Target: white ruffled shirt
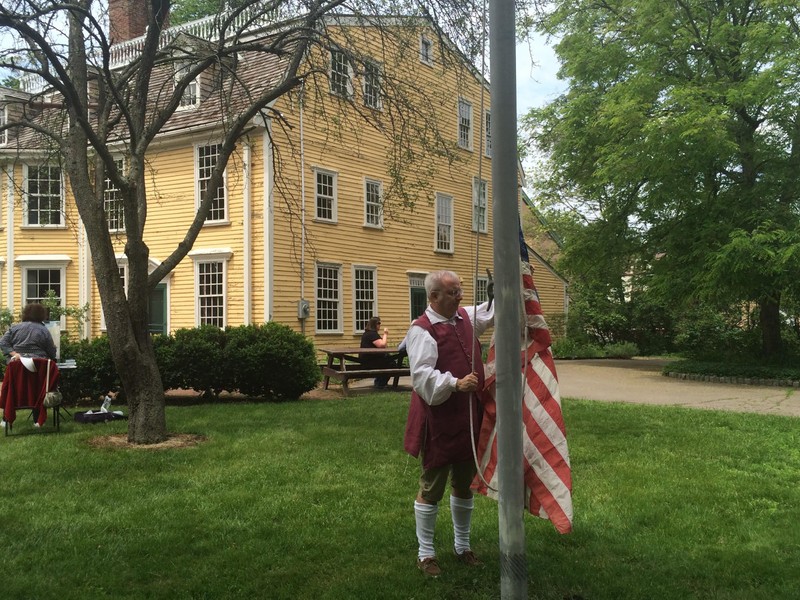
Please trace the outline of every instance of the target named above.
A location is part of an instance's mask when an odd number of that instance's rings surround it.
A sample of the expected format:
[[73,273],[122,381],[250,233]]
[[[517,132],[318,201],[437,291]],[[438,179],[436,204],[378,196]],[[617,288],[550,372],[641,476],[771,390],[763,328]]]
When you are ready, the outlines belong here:
[[[435,368],[438,358],[438,345],[432,336],[423,328],[412,324],[406,336],[412,387],[425,402],[432,406],[444,403],[456,389],[457,378],[448,372],[442,372]],[[477,306],[464,307],[473,326],[475,336],[480,337],[489,327],[493,326],[494,307],[485,302]],[[457,314],[448,320],[428,306],[425,313],[432,324],[447,322],[454,326],[456,321],[462,318]]]

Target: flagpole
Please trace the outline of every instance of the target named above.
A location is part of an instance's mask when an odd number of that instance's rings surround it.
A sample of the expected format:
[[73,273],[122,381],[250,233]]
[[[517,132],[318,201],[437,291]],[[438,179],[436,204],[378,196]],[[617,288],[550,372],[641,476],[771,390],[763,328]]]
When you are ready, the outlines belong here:
[[520,333],[522,329],[522,304],[520,298],[520,272],[516,98],[515,17],[514,0],[490,0],[490,47],[493,211],[495,284],[495,339],[498,471],[499,501],[499,541],[501,576],[501,598],[506,599],[527,599],[527,563],[524,530],[524,499],[522,429],[522,402],[520,352]]

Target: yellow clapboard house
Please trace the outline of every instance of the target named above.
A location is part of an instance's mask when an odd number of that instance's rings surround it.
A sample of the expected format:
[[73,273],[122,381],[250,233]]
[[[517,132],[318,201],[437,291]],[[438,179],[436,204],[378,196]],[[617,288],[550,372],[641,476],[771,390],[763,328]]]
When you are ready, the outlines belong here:
[[[277,99],[269,116],[254,120],[229,162],[212,210],[190,253],[151,293],[151,331],[164,333],[208,323],[220,327],[278,321],[312,338],[317,346],[356,346],[368,318],[379,314],[390,331],[390,343],[400,342],[410,322],[425,308],[424,275],[432,270],[451,269],[462,275],[466,302],[485,299],[486,269],[492,267],[491,161],[491,116],[488,87],[475,69],[457,56],[427,24],[409,21],[396,24],[402,35],[387,37],[360,23],[341,20],[328,30],[340,44],[332,50],[307,56],[308,63],[320,66],[303,86]],[[0,137],[0,305],[17,314],[24,303],[43,299],[51,289],[63,305],[89,306],[88,319],[79,334],[88,338],[104,333],[104,322],[85,234],[57,157],[15,142],[13,129]],[[206,100],[210,78],[201,74],[185,95],[185,103],[156,138],[148,154],[148,208],[145,234],[153,268],[180,243],[197,209],[200,193],[215,163],[221,132],[221,118]],[[106,214],[118,252],[119,276],[126,277],[124,224],[111,185],[104,192]],[[392,155],[401,147],[413,155],[413,168],[402,175],[413,196],[398,193]],[[12,123],[17,104],[32,92],[0,89],[0,119]],[[415,115],[389,115],[382,99],[394,90],[406,94]],[[265,79],[280,76],[279,66],[251,65],[243,52],[239,67],[241,76]],[[134,51],[140,38],[133,36],[116,47]],[[171,74],[153,75],[154,86],[165,85]],[[383,124],[391,116],[398,128],[388,132]],[[398,141],[401,135],[413,136],[414,142]]]

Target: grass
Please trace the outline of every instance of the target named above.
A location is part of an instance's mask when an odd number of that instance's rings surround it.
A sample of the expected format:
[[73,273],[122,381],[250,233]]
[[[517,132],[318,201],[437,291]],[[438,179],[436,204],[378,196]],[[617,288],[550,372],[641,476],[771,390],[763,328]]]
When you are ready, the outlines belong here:
[[[209,440],[196,447],[167,450],[100,450],[89,447],[90,437],[126,431],[124,421],[95,426],[64,422],[60,434],[33,429],[22,410],[12,437],[0,438],[2,469],[0,540],[4,569],[2,597],[50,599],[253,599],[488,599],[500,597],[497,504],[478,496],[473,521],[473,548],[488,565],[482,572],[459,566],[451,556],[452,532],[448,505],[440,508],[436,541],[444,573],[438,580],[426,580],[414,567],[416,547],[412,509],[419,464],[401,451],[407,402],[407,395],[388,392],[342,400],[273,404],[214,404],[167,408],[168,423],[174,432],[205,434]],[[548,522],[525,516],[530,599],[651,599],[771,600],[796,597],[800,578],[800,423],[792,418],[570,400],[564,402],[574,476],[575,531],[560,537]]]

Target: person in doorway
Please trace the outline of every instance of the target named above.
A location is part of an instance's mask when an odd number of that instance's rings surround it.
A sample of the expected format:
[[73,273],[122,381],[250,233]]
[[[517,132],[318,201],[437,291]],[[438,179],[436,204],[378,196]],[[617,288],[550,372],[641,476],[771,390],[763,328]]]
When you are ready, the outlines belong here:
[[[389,328],[383,328],[382,333],[378,333],[381,327],[381,320],[379,316],[374,316],[369,319],[361,338],[360,348],[387,348]],[[366,368],[372,369],[391,368],[395,366],[386,356],[371,356],[363,353],[360,357],[362,365]],[[374,387],[378,389],[382,389],[386,387],[389,380],[389,376],[381,376],[374,379]]]
[[426,576],[437,577],[441,572],[434,548],[434,532],[439,502],[443,497],[449,478],[451,486],[450,504],[455,536],[454,552],[459,561],[470,566],[483,566],[470,546],[470,530],[473,505],[473,495],[470,487],[476,472],[472,449],[472,439],[476,444],[480,428],[480,410],[476,393],[483,390],[484,376],[480,344],[477,338],[493,325],[493,310],[488,302],[468,309],[459,306],[463,296],[460,278],[453,271],[439,271],[428,274],[424,282],[429,305],[423,314],[413,322],[406,337],[413,392],[405,433],[404,448],[410,455],[421,457],[422,467],[418,492],[414,505],[418,546],[417,566]]

